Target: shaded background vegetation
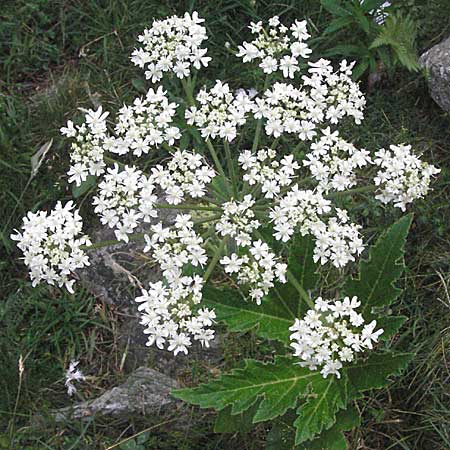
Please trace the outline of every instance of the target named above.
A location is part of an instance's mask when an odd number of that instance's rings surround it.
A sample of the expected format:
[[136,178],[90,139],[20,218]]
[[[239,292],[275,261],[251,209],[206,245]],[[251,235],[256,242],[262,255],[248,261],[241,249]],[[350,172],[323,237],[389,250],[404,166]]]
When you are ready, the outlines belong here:
[[[105,448],[114,445],[122,449],[263,449],[266,429],[262,425],[252,432],[234,436],[215,435],[212,430],[213,416],[193,410],[193,426],[177,433],[165,423],[119,445],[125,439],[157,423],[155,419],[131,418],[127,421],[90,420],[57,425],[50,419],[49,410],[70,404],[64,388],[64,371],[71,357],[81,358],[81,365],[90,377],[79,394],[88,399],[123,379],[122,355],[117,346],[117,329],[120,318],[115,311],[82,289],[73,297],[57,289],[42,287],[32,289],[9,236],[27,211],[51,206],[57,200],[72,198],[65,175],[68,165],[68,152],[59,136],[59,128],[82,107],[92,108],[100,103],[112,111],[137,95],[146,87],[141,72],[128,62],[136,37],[155,18],[196,9],[205,19],[209,34],[208,48],[213,60],[211,66],[198,76],[206,79],[210,75],[229,81],[233,87],[253,87],[257,76],[249,65],[242,66],[224,47],[225,41],[238,42],[248,35],[247,22],[279,14],[286,22],[306,16],[315,37],[326,27],[330,17],[317,0],[255,1],[243,0],[164,1],[155,0],[2,0],[0,11],[0,448],[52,449]],[[361,127],[346,130],[357,146],[375,149],[394,143],[409,142],[432,163],[443,169],[429,197],[413,206],[416,216],[407,249],[408,270],[403,280],[405,292],[394,308],[410,318],[394,342],[398,348],[417,352],[417,357],[404,375],[388,388],[359,401],[364,426],[348,435],[350,449],[403,449],[407,450],[450,449],[450,360],[449,235],[449,188],[450,132],[449,117],[430,99],[423,75],[397,70],[394,75],[384,78],[369,95],[365,121]],[[398,0],[395,7],[410,12],[418,25],[418,51],[423,52],[450,34],[450,3],[446,0]],[[233,361],[265,350],[250,332],[244,337],[229,336],[223,367],[231,366]],[[374,207],[369,199],[361,214],[367,226],[383,228],[394,220],[398,213]],[[31,179],[31,156],[53,138],[51,148],[37,176]],[[315,40],[316,55],[337,43],[333,38]],[[18,364],[20,354],[23,358],[25,370],[20,384]],[[344,44],[349,37],[343,33],[338,38]]]

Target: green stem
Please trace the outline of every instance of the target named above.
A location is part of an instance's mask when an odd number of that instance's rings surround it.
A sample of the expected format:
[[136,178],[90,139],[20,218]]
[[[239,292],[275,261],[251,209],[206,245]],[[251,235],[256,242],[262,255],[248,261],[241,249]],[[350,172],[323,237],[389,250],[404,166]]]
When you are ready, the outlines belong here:
[[[104,240],[106,241],[101,241],[93,244],[89,246],[80,246],[80,250],[85,250],[87,251],[119,244],[125,244],[125,241],[113,240]],[[212,216],[206,218],[192,221],[197,225],[210,222],[221,219],[222,215],[220,214]],[[137,233],[129,236],[129,241],[136,241],[144,238],[144,236],[149,234],[147,231],[142,233]]]
[[323,197],[328,198],[332,198],[339,197],[347,195],[362,193],[366,193],[376,191],[377,187],[372,185],[370,186],[365,186],[357,188],[350,189],[343,191],[334,192]]
[[[257,125],[256,127],[255,134],[252,147],[252,152],[254,152],[257,150],[259,142],[261,132],[263,121],[262,117],[261,119],[258,119]],[[269,83],[269,75],[266,75],[265,81],[264,83],[262,95],[267,90]]]
[[160,209],[186,210],[211,211],[222,211],[222,208],[215,206],[206,206],[198,205],[182,204],[178,205],[162,204],[154,204],[155,208]]
[[314,303],[309,297],[307,293],[295,277],[290,270],[287,270],[287,278],[289,282],[293,285],[300,295],[301,298],[306,302],[308,306],[312,309],[315,307]]
[[216,152],[210,140],[206,138],[206,143],[209,151],[212,157],[217,170],[224,179],[226,179],[225,173],[221,164],[219,160]]
[[181,82],[182,85],[187,98],[188,105],[191,106],[195,106],[195,99],[194,99],[192,90],[189,81],[183,78],[182,77]]
[[228,237],[229,236],[225,236],[221,241],[212,258],[203,277],[205,282],[206,283],[211,275],[221,256],[226,244]]
[[224,143],[224,145],[226,154],[228,169],[230,177],[231,177],[233,194],[235,198],[237,198],[238,190],[236,173],[234,169],[230,147],[228,142],[225,138]]

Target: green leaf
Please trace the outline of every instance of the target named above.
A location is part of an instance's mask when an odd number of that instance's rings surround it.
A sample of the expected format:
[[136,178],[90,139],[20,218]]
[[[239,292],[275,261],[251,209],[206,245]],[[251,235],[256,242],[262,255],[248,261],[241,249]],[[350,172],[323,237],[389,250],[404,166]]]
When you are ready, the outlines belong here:
[[336,413],[341,409],[345,409],[348,399],[348,382],[344,370],[340,380],[333,376],[326,378],[321,376],[314,380],[314,384],[311,388],[314,393],[309,397],[305,403],[300,405],[297,410],[298,416],[294,423],[296,430],[296,434],[295,443],[299,444],[313,438],[323,430],[331,428],[336,420]]
[[345,410],[339,412],[336,417],[336,423],[329,429],[322,432],[320,436],[308,442],[303,446],[302,444],[298,450],[347,450],[347,443],[342,431],[348,431],[360,425],[360,415],[356,408],[351,406]]
[[[307,308],[305,302],[301,299],[299,293],[289,282],[285,284],[278,284],[276,288],[271,290],[270,297],[263,299],[261,306],[245,300],[235,289],[220,289],[209,287],[204,288],[204,300],[207,305],[215,309],[218,320],[225,322],[231,331],[238,332],[244,332],[254,329],[258,336],[268,339],[277,340],[288,346],[290,342],[290,328],[297,317],[302,317]],[[302,285],[305,290],[311,290],[316,287],[319,277],[316,272],[318,265],[313,260],[314,241],[309,237],[298,235],[292,239],[288,263],[289,268],[298,282]]]
[[419,70],[419,65],[417,55],[415,48],[415,44],[417,33],[417,26],[410,16],[403,17],[399,15],[392,14],[387,19],[383,26],[381,27],[378,35],[371,44],[370,49],[377,48],[383,46],[387,46],[391,48],[398,62],[411,71],[415,71]]
[[364,59],[354,67],[353,72],[353,77],[356,81],[357,80],[362,76],[369,66],[369,60],[366,58]]
[[371,308],[389,305],[396,299],[401,292],[401,290],[393,285],[400,277],[404,269],[404,263],[403,258],[405,241],[410,227],[413,216],[410,214],[403,217],[392,225],[377,241],[375,245],[370,248],[368,260],[361,260],[359,267],[359,277],[355,279],[349,278],[344,286],[345,295],[352,297],[357,296],[361,302],[362,306],[362,314],[368,320],[373,316]]
[[132,85],[138,92],[143,93],[147,93],[148,90],[144,82],[141,78],[133,78],[131,81]]
[[333,20],[330,23],[324,31],[323,34],[324,35],[335,33],[337,31],[348,26],[353,23],[353,17],[351,16],[346,16],[344,17],[340,17]]
[[293,423],[296,418],[294,411],[288,411],[282,418],[276,419],[267,437],[266,450],[347,450],[347,444],[342,432],[350,430],[360,425],[360,417],[359,413],[354,406],[349,406],[346,410],[342,410],[337,413],[335,424],[329,429],[322,432],[320,436],[299,445],[295,445],[295,437],[296,431]]
[[389,383],[388,376],[397,375],[403,371],[415,355],[411,353],[393,353],[387,352],[385,353],[373,353],[365,360],[349,366],[347,369],[348,380],[353,389],[358,393],[371,389],[380,388],[385,386]]
[[342,17],[342,16],[346,16],[350,15],[350,12],[343,7],[339,1],[335,0],[321,0],[321,5],[329,12],[334,15]]
[[377,319],[377,329],[381,328],[384,330],[382,335],[381,335],[379,340],[386,341],[393,337],[408,318],[405,316],[388,316],[384,317],[382,316]]
[[259,402],[254,402],[256,403],[247,410],[235,415],[231,414],[231,407],[227,407],[219,411],[215,422],[214,431],[217,433],[233,433],[237,432],[244,433],[249,432],[253,426],[253,419],[257,410],[259,406]]
[[290,333],[289,328],[293,325],[295,318],[288,307],[283,305],[283,299],[272,298],[263,300],[261,305],[246,301],[236,290],[205,287],[203,297],[206,304],[210,307],[214,308],[218,320],[225,322],[230,330],[236,332],[244,332],[254,329],[257,334],[263,338],[277,340],[289,346],[289,339]]
[[289,270],[294,274],[296,279],[306,291],[315,289],[317,285],[319,278],[317,271],[319,267],[319,263],[314,263],[313,258],[315,244],[313,240],[310,236],[302,236],[298,233],[292,240],[289,256]]
[[249,409],[259,399],[263,399],[257,408],[253,421],[255,423],[269,420],[284,414],[287,410],[296,406],[298,397],[308,393],[308,386],[315,380],[322,377],[320,373],[311,371],[294,364],[294,360],[289,357],[278,356],[273,363],[264,363],[253,360],[247,360],[244,369],[236,369],[207,384],[203,384],[195,388],[172,391],[172,395],[189,403],[198,405],[203,408],[213,408],[219,411],[231,405],[231,414],[238,414]]
[[80,197],[87,192],[92,188],[96,186],[97,182],[97,177],[95,176],[89,175],[79,186],[73,185],[72,190],[72,197],[76,199]]

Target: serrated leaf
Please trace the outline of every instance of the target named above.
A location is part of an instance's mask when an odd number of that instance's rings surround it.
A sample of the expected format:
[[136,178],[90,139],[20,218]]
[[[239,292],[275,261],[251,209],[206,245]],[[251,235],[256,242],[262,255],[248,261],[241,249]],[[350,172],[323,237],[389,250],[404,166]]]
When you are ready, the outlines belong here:
[[[229,329],[236,332],[244,332],[254,329],[258,336],[268,339],[277,340],[288,346],[290,342],[290,328],[297,317],[301,317],[307,308],[296,289],[288,283],[285,284],[278,284],[276,288],[271,290],[270,297],[263,300],[262,304],[258,305],[245,299],[234,290],[230,289],[219,289],[206,287],[204,291],[204,300],[207,305],[215,309],[217,319],[226,323]],[[311,290],[316,287],[319,277],[316,271],[319,265],[313,262],[314,243],[311,238],[298,235],[293,240],[289,256],[289,269],[305,290]]]
[[236,332],[244,332],[254,329],[257,334],[263,338],[277,340],[289,346],[289,339],[290,333],[289,328],[294,323],[295,319],[288,308],[283,305],[282,301],[274,297],[267,299],[260,305],[244,300],[235,290],[229,289],[219,289],[206,287],[203,294],[204,302],[210,307],[214,308],[218,320],[225,322],[230,330]]
[[336,417],[336,422],[330,429],[326,430],[318,437],[300,446],[297,450],[347,450],[347,443],[342,431],[348,431],[360,425],[360,415],[356,408],[351,406],[345,410],[339,412]]
[[371,389],[380,388],[386,386],[389,382],[388,377],[394,375],[400,374],[407,366],[414,356],[412,353],[373,353],[365,360],[352,365],[347,368],[347,374],[349,383],[354,390],[358,393]]
[[308,236],[302,236],[298,233],[292,241],[289,256],[289,269],[294,275],[297,280],[306,291],[314,289],[317,285],[320,276],[316,273],[319,267],[319,263],[314,263],[313,258],[315,244],[312,238]]
[[377,241],[375,245],[370,248],[368,259],[361,260],[359,267],[359,277],[355,279],[349,278],[344,286],[344,291],[347,296],[357,296],[361,302],[362,314],[368,320],[372,315],[372,308],[389,305],[396,299],[401,292],[401,290],[393,285],[400,277],[404,269],[404,263],[403,258],[405,242],[412,219],[412,214],[403,217],[392,225]]
[[419,67],[417,55],[415,48],[415,43],[417,32],[417,26],[410,16],[403,17],[397,14],[391,14],[381,28],[379,33],[370,46],[371,49],[386,46],[390,47],[399,62],[410,71],[417,71]]
[[72,190],[72,194],[73,198],[77,199],[78,198],[87,192],[96,185],[97,181],[97,177],[92,175],[89,175],[79,186],[73,185]]
[[296,430],[296,435],[295,442],[297,445],[313,438],[324,430],[331,428],[336,420],[336,413],[340,410],[345,408],[348,400],[348,383],[345,372],[342,372],[340,380],[333,376],[326,378],[319,377],[315,379],[311,389],[313,393],[305,402],[299,406],[297,411],[298,416],[294,423]]
[[238,414],[249,409],[258,399],[262,399],[253,418],[254,423],[270,420],[283,414],[289,409],[295,407],[298,397],[308,393],[308,385],[322,375],[296,365],[291,357],[278,356],[273,363],[264,363],[253,360],[247,360],[244,369],[235,369],[231,373],[223,375],[218,379],[191,389],[184,389],[172,391],[172,395],[187,402],[198,405],[203,408],[213,408],[219,411],[231,405],[231,414]]
[[379,340],[386,341],[393,337],[408,318],[405,316],[387,316],[385,317],[377,318],[377,329],[381,328],[384,330],[382,335],[381,335]]
[[322,432],[320,436],[302,444],[296,445],[295,440],[296,431],[293,423],[297,417],[293,411],[289,411],[281,418],[276,420],[267,437],[266,450],[346,450],[347,446],[346,441],[341,431],[348,431],[360,425],[360,417],[359,413],[354,406],[349,406],[346,410],[342,410],[337,413],[335,424],[329,429]]
[[257,402],[247,410],[235,415],[231,414],[231,407],[227,407],[218,412],[214,427],[214,431],[217,433],[233,433],[237,432],[244,433],[250,431],[253,426],[253,419],[260,403]]

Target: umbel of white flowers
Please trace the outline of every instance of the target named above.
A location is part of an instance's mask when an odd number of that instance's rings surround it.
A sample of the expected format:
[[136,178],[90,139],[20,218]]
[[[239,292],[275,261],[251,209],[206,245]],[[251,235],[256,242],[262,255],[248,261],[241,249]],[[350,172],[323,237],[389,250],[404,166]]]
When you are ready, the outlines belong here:
[[303,320],[296,319],[294,325],[288,329],[293,332],[290,337],[294,351],[294,355],[300,358],[299,364],[314,370],[321,368],[321,373],[325,379],[328,375],[333,374],[340,378],[340,370],[344,363],[353,361],[356,354],[373,347],[384,330],[380,329],[375,332],[376,321],[366,324],[362,315],[355,310],[362,304],[356,296],[351,298],[346,297],[341,301],[323,300],[320,296],[315,300],[314,308],[307,311]]
[[[237,55],[244,63],[255,64],[267,79],[262,91],[234,89],[220,79],[196,91],[192,72],[207,66],[210,60],[203,45],[208,38],[201,18],[195,13],[155,21],[138,39],[142,46],[133,52],[132,62],[145,70],[145,76],[155,84],[171,74],[179,78],[187,98],[183,119],[199,142],[191,149],[181,149],[176,145],[186,131],[179,128],[180,106],[171,100],[161,84],[149,89],[146,95],[121,108],[115,123],[107,122],[110,113],[101,109],[85,111],[84,123],[69,122],[60,132],[72,141],[69,181],[79,186],[91,175],[98,177],[97,191],[93,198],[94,211],[102,224],[112,229],[119,241],[142,238],[146,244],[144,250],[161,268],[161,279],[146,286],[136,299],[149,344],[185,355],[195,340],[208,347],[213,337],[214,311],[202,306],[203,288],[219,264],[224,274],[246,298],[259,304],[277,282],[284,283],[289,275],[287,264],[265,241],[264,233],[272,232],[270,239],[288,243],[296,233],[311,236],[314,242],[314,261],[340,268],[355,260],[364,249],[360,225],[352,222],[348,211],[335,205],[334,197],[367,190],[375,190],[375,199],[402,209],[428,192],[432,177],[440,171],[415,156],[410,145],[398,145],[372,153],[347,142],[339,133],[338,127],[344,121],[362,122],[365,99],[358,85],[352,79],[353,64],[343,60],[336,71],[327,59],[311,60],[306,21],[296,21],[288,28],[276,16],[270,19],[267,27],[261,22],[249,24],[254,40],[238,46]],[[81,218],[71,201],[63,207],[59,201],[54,211],[30,213],[24,219],[22,230],[13,235],[23,253],[34,285],[42,281],[72,289],[74,271],[89,264],[86,251],[103,243],[92,244],[82,232]],[[317,300],[314,308],[294,324],[293,347],[303,364],[321,369],[323,375],[338,374],[342,363],[351,361],[355,354],[372,346],[382,330],[374,331],[375,323],[366,324],[356,310],[358,300],[344,300],[345,312],[341,312],[339,302]],[[252,147],[236,150],[235,144],[242,128],[256,121]],[[160,208],[179,210],[172,225],[157,221]],[[167,149],[167,157],[148,169],[148,160],[153,149]],[[218,144],[223,146],[226,163],[224,168],[214,148]],[[294,148],[279,144],[282,136],[299,144]],[[137,227],[149,222],[145,236],[136,233]],[[269,82],[274,73],[285,82]],[[259,145],[262,132],[269,147]],[[143,162],[137,166],[129,162],[132,157]],[[371,166],[376,173],[370,184]],[[127,165],[115,160],[127,157]],[[214,168],[210,164],[206,151],[210,153]]]

